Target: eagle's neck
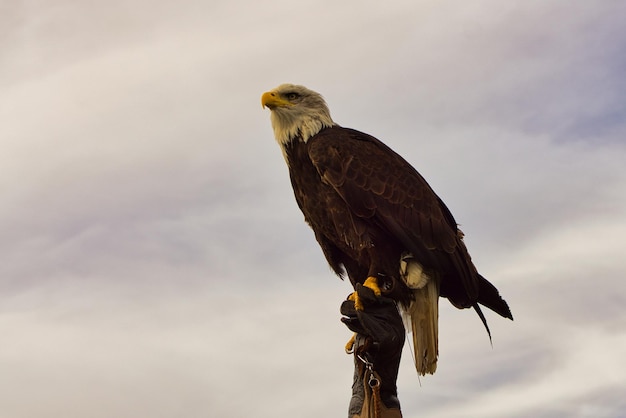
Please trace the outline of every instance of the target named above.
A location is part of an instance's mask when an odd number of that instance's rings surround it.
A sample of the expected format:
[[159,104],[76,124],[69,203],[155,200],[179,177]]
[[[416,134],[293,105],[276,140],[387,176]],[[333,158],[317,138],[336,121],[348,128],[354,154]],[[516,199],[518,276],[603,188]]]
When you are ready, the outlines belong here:
[[284,151],[286,145],[294,140],[300,140],[306,143],[308,139],[315,135],[324,128],[333,126],[334,124],[329,114],[322,112],[304,115],[296,113],[277,111],[271,112],[271,120],[276,140]]

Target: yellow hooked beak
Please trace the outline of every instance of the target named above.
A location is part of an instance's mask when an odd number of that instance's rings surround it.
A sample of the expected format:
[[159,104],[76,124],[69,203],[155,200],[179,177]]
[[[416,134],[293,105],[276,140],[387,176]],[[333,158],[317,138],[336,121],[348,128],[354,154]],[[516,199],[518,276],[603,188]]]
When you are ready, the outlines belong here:
[[279,94],[273,91],[269,91],[264,93],[261,98],[261,103],[263,108],[267,107],[271,110],[277,107],[293,106],[294,104],[285,99],[281,98]]

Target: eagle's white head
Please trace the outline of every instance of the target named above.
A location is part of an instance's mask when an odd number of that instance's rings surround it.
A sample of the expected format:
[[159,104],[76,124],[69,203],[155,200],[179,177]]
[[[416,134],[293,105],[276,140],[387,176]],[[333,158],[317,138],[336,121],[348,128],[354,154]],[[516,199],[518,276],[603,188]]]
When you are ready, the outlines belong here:
[[268,107],[271,111],[271,120],[276,140],[282,148],[294,138],[300,137],[302,141],[306,141],[325,127],[330,127],[334,125],[327,104],[321,95],[303,86],[290,84],[283,84],[263,94],[261,100],[262,107]]

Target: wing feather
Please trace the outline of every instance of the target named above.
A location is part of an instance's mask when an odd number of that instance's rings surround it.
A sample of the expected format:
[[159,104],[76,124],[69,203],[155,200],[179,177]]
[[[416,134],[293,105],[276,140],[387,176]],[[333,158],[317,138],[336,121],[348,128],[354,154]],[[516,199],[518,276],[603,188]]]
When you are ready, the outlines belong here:
[[[357,217],[373,219],[382,225],[427,265],[437,269],[455,270],[462,289],[456,289],[451,294],[457,306],[470,307],[478,296],[478,276],[459,234],[455,220],[449,210],[424,179],[408,162],[384,144],[372,136],[348,128],[334,127],[323,130],[308,141],[309,156],[324,181],[333,187]],[[442,296],[446,291],[446,286],[442,282]]]
[[452,243],[456,248],[456,224],[446,208],[447,219],[443,212],[441,201],[423,178],[408,162],[375,138],[357,131],[344,128],[332,128],[320,132],[309,145],[309,156],[324,180],[334,187],[354,212],[362,216],[370,217],[377,216],[382,220],[390,217],[397,218],[399,225],[412,240],[424,242],[427,248],[449,251]]

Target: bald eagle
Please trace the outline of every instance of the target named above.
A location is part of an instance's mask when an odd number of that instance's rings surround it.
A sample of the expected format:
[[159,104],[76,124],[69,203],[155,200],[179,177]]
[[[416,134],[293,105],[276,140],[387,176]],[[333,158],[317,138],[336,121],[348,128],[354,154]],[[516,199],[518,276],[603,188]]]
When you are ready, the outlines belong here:
[[341,277],[347,276],[354,288],[359,282],[397,301],[409,323],[409,330],[412,334],[416,369],[422,375],[435,372],[438,358],[438,298],[445,297],[458,309],[474,307],[491,338],[480,304],[505,317],[513,320],[510,309],[495,287],[477,272],[463,241],[463,235],[450,211],[425,180],[408,162],[379,140],[367,134],[340,126],[333,122],[327,104],[320,94],[299,85],[284,84],[261,95],[262,106],[270,109],[273,130],[288,166],[291,182],[297,203],[314,234],[332,270]]

